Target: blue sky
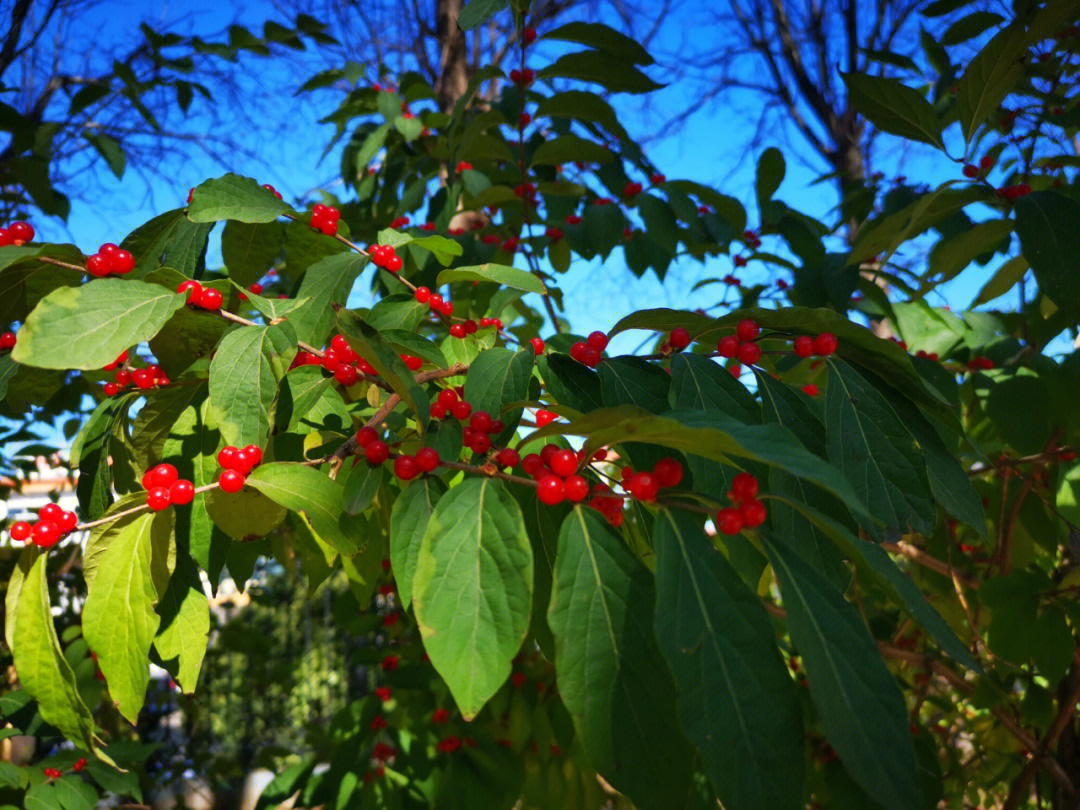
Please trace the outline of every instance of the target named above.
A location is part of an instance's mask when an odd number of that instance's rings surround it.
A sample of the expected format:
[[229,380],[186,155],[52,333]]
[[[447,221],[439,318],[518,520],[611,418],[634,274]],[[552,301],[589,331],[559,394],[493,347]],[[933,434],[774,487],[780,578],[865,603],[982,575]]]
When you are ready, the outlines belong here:
[[[96,178],[101,193],[93,205],[76,201],[67,227],[49,222],[36,223],[43,238],[74,239],[87,254],[104,241],[119,242],[128,231],[186,197],[188,187],[229,170],[271,182],[290,200],[336,178],[337,152],[320,163],[317,159],[333,130],[316,122],[334,107],[335,99],[324,93],[313,100],[290,95],[307,75],[289,75],[272,62],[250,61],[259,72],[259,85],[277,90],[277,102],[293,124],[289,131],[246,132],[245,144],[259,154],[259,161],[240,156],[226,167],[201,158],[170,162],[169,177],[143,180],[128,173],[119,181],[102,169]],[[755,156],[768,146],[779,146],[788,157],[786,178],[776,196],[796,208],[827,220],[836,200],[832,183],[814,183],[823,167],[800,141],[768,134],[748,153],[755,123],[731,112],[753,110],[757,99],[746,93],[733,93],[724,104],[710,104],[669,135],[650,141],[648,153],[669,179],[690,178],[710,184],[744,201],[752,226],[758,221],[753,191]],[[701,278],[725,275],[733,270],[728,257],[701,264],[687,260],[673,264],[663,284],[651,273],[635,280],[623,264],[621,251],[616,251],[607,262],[578,262],[562,280],[567,315],[577,331],[606,330],[629,311],[649,307],[695,308],[714,304],[722,288],[717,285],[692,294],[691,287]],[[208,6],[182,3],[159,13],[148,4],[140,6],[151,19],[155,15],[186,33],[214,34],[234,19],[233,14],[256,29],[261,28],[265,6],[257,3]],[[933,185],[959,175],[959,167],[929,149],[905,151],[885,138],[873,169],[890,178],[901,173]],[[630,132],[636,136],[656,132],[664,110],[680,109],[694,102],[692,87],[677,82],[656,93],[645,107],[636,97],[616,97],[614,102]],[[931,301],[964,308],[997,263],[986,269],[972,269]],[[671,48],[693,27],[696,3],[668,19],[660,33],[659,46]],[[768,280],[771,270],[755,262],[738,273],[745,283]],[[131,3],[108,3],[102,13],[131,17]],[[612,346],[617,352],[635,348],[643,335],[629,335]],[[363,278],[357,286],[353,304],[366,304],[367,286]],[[207,122],[197,115],[189,123],[195,133]],[[212,239],[211,264],[217,249]]]

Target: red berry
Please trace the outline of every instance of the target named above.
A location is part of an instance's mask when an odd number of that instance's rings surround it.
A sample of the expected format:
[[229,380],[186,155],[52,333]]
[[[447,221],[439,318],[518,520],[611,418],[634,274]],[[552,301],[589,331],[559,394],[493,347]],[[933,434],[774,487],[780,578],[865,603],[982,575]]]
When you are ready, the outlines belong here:
[[454,418],[461,420],[469,418],[472,408],[471,404],[467,402],[459,400],[450,407],[450,411]]
[[195,487],[191,481],[183,480],[176,480],[169,488],[169,498],[171,503],[175,505],[185,505],[191,503],[194,497],[195,491]]
[[474,453],[483,454],[489,451],[491,447],[491,441],[489,436],[484,433],[474,433],[467,444]]
[[340,365],[334,372],[334,377],[337,382],[347,387],[355,384],[359,376],[357,367],[352,365]]
[[748,472],[739,472],[732,481],[731,491],[733,498],[738,502],[753,499],[758,494],[759,484],[756,478]]
[[796,355],[801,358],[807,358],[813,355],[814,351],[814,341],[810,336],[800,335],[793,340],[793,349]]
[[493,421],[490,415],[484,411],[477,411],[472,414],[469,425],[472,430],[487,433],[489,432]]
[[536,423],[538,427],[543,427],[548,424],[557,419],[558,415],[549,411],[540,409],[536,413]]
[[969,164],[964,164],[962,171],[965,177],[972,178],[977,178],[980,173],[979,169],[975,165]]
[[431,403],[429,413],[432,419],[439,420],[446,418],[447,414],[447,408],[439,402]]
[[438,403],[449,409],[459,400],[457,392],[454,389],[448,388],[440,391],[437,396]]
[[204,288],[200,293],[196,302],[197,306],[209,311],[216,311],[220,309],[223,303],[223,295],[219,290],[212,288]]
[[380,440],[376,440],[367,445],[364,452],[367,462],[373,466],[377,466],[382,464],[389,458],[389,446],[384,442]]
[[736,335],[740,341],[747,342],[755,340],[760,334],[760,328],[754,320],[750,319],[744,319],[737,324],[736,331]]
[[179,293],[186,293],[187,297],[188,304],[197,304],[200,298],[203,289],[200,283],[194,280],[187,280],[179,284],[177,291]]
[[815,353],[821,356],[828,356],[836,352],[838,345],[838,340],[834,334],[826,332],[816,336],[813,341],[813,345]]
[[566,499],[575,503],[583,501],[588,496],[589,490],[589,486],[588,482],[583,476],[575,474],[568,477],[564,483],[564,490]]
[[522,31],[522,42],[527,45],[535,41],[537,37],[537,32],[535,28],[527,27]]
[[549,466],[553,472],[562,477],[566,478],[576,473],[578,466],[578,461],[577,454],[570,450],[559,450],[553,453],[549,462]]
[[449,334],[453,337],[461,339],[465,337],[466,335],[465,327],[459,323],[455,323],[450,326],[449,330]]
[[743,529],[743,518],[738,510],[729,507],[722,509],[717,513],[715,522],[717,529],[723,534],[729,536],[738,534]]
[[737,357],[740,362],[745,365],[755,365],[760,359],[762,351],[759,345],[755,343],[741,343],[738,348],[737,353]]
[[170,505],[170,492],[168,488],[164,486],[157,486],[150,489],[147,494],[147,504],[150,509],[154,511],[160,511],[166,508]]
[[401,355],[401,358],[410,371],[417,371],[422,367],[424,362],[421,358],[409,355]]
[[161,463],[149,471],[148,479],[152,487],[168,487],[178,479],[178,473],[176,469],[173,465],[166,463]]
[[658,480],[660,488],[667,488],[676,486],[681,482],[684,472],[681,463],[675,459],[670,457],[666,457],[661,459],[654,465],[653,474]]
[[38,515],[39,519],[51,521],[59,524],[64,511],[57,503],[49,503],[40,508]]
[[717,350],[721,357],[730,358],[735,357],[738,352],[739,346],[739,340],[734,336],[725,336],[718,341],[717,346]]
[[248,448],[254,446],[249,446],[241,449],[237,452],[235,465],[234,469],[245,476],[256,466],[257,460],[261,460],[261,450],[255,449],[257,455],[250,452]]
[[236,470],[232,469],[226,469],[221,474],[219,478],[219,483],[220,487],[224,492],[231,493],[239,492],[243,488],[245,481],[245,476]]
[[39,546],[47,548],[55,545],[59,540],[61,536],[61,530],[57,524],[49,520],[40,520],[32,526],[32,533],[33,543]]
[[108,257],[112,272],[119,274],[126,274],[135,268],[135,260],[132,254],[126,250],[118,249]]
[[475,334],[478,330],[478,326],[476,322],[471,319],[467,319],[463,324],[466,334]]
[[643,501],[651,501],[655,499],[659,489],[659,482],[656,476],[651,473],[645,472],[637,473],[625,483],[624,487],[633,498]]
[[394,461],[394,473],[400,480],[407,481],[413,479],[420,473],[420,469],[415,457],[407,455],[400,455]]
[[981,158],[979,165],[981,170],[986,171],[992,169],[995,164],[995,160],[993,156],[988,154]]
[[759,501],[755,499],[750,499],[743,503],[739,508],[739,514],[745,527],[752,528],[759,526],[764,523],[767,517],[767,512],[765,506]]
[[598,331],[594,331],[587,337],[587,344],[595,349],[599,352],[603,352],[607,347],[609,339],[605,333]]
[[432,294],[429,288],[425,287],[417,287],[414,293],[415,300],[421,304],[428,304]]
[[107,257],[100,254],[93,254],[87,260],[87,271],[90,275],[101,278],[108,275],[110,271],[110,266]]
[[115,381],[118,386],[123,387],[131,383],[132,377],[132,373],[125,369],[118,369],[115,376]]
[[14,242],[29,242],[33,240],[35,233],[34,229],[30,224],[23,221],[17,221],[10,224],[7,229]]
[[60,518],[58,522],[59,527],[65,535],[74,529],[78,523],[78,518],[75,512],[71,511],[62,511]]
[[531,453],[525,456],[521,461],[522,470],[529,475],[534,476],[542,470],[543,466],[543,461],[539,454]]
[[135,370],[132,374],[132,380],[136,387],[142,390],[147,390],[155,386],[156,380],[153,373],[150,369],[145,368]]
[[439,456],[437,451],[430,447],[420,448],[415,457],[417,465],[422,472],[430,472],[437,468],[439,463]]
[[677,327],[671,331],[668,340],[669,345],[676,350],[681,350],[687,347],[691,341],[691,336],[687,329],[681,327]]
[[32,527],[30,523],[25,521],[17,521],[10,528],[10,535],[12,539],[21,542],[25,542],[30,536],[32,532]]
[[542,355],[545,349],[545,343],[540,337],[533,337],[529,342],[536,355]]
[[510,448],[505,448],[497,452],[495,459],[500,466],[511,468],[516,467],[521,461],[520,455],[517,450]]
[[106,396],[110,397],[115,396],[120,392],[120,386],[115,383],[110,382],[104,384],[103,388],[103,392]]
[[819,389],[817,385],[813,383],[809,383],[803,386],[802,386],[801,390],[807,395],[812,397],[817,395],[819,393]]
[[15,333],[10,331],[0,334],[0,349],[11,349],[16,345],[17,341]]
[[551,506],[561,503],[566,497],[564,481],[556,475],[548,474],[540,479],[537,489],[537,496],[541,503]]
[[222,468],[235,470],[237,468],[239,449],[231,445],[227,445],[218,452],[217,457],[217,462]]

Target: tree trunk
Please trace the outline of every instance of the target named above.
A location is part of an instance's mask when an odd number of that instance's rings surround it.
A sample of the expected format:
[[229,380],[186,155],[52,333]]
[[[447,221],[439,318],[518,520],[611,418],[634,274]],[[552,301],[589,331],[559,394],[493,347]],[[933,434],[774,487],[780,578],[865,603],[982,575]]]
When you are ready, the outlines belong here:
[[440,109],[445,113],[451,113],[457,101],[465,94],[468,84],[468,65],[466,36],[458,26],[457,21],[463,6],[463,0],[438,0],[436,8],[436,30],[440,53],[440,72],[435,89]]

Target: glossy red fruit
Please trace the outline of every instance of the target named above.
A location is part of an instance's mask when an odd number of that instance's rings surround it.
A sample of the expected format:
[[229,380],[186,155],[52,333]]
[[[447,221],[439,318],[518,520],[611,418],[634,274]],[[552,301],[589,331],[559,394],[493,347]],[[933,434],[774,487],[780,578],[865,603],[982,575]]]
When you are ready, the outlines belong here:
[[558,415],[553,412],[541,409],[542,410],[537,410],[535,419],[538,427],[543,427],[550,423],[558,418]]
[[575,452],[567,449],[562,449],[552,453],[548,465],[553,472],[561,477],[566,478],[576,473],[578,466],[578,460]]
[[537,32],[535,28],[527,27],[522,31],[522,42],[527,45],[535,41],[537,37]]
[[472,409],[471,403],[459,400],[450,407],[450,411],[454,418],[461,420],[469,419]]
[[47,548],[55,545],[59,540],[61,536],[61,530],[57,524],[49,520],[39,520],[32,526],[32,542],[36,545]]
[[813,383],[809,383],[804,385],[801,390],[807,395],[813,397],[818,395],[819,389],[817,385]]
[[543,468],[543,461],[540,455],[535,453],[529,453],[521,461],[522,470],[527,474],[531,476],[537,475]]
[[221,474],[219,478],[219,484],[221,489],[227,493],[235,493],[240,491],[244,486],[245,480],[245,476],[236,470],[230,469],[226,469]]
[[170,464],[164,463],[156,466],[149,471],[147,475],[147,480],[151,488],[158,487],[168,487],[178,479],[178,473],[175,467]]
[[10,224],[7,229],[13,241],[29,242],[33,240],[35,234],[35,230],[30,224],[23,221],[17,221]]
[[725,336],[718,341],[717,346],[717,350],[721,357],[732,358],[736,356],[739,348],[739,340],[734,336]]
[[488,433],[491,427],[492,421],[491,415],[484,411],[477,411],[471,414],[469,422],[469,426],[472,430],[484,433]]
[[59,527],[64,534],[68,533],[74,529],[78,523],[78,517],[74,511],[63,511],[59,523]]
[[461,339],[466,336],[466,331],[464,325],[460,323],[454,323],[449,328],[449,334],[453,337]]
[[745,527],[752,528],[759,526],[764,523],[767,517],[767,511],[765,506],[759,501],[754,498],[743,503],[739,508],[739,513]]
[[119,369],[116,373],[115,378],[116,384],[121,387],[123,387],[131,383],[132,377],[131,372],[126,369]]
[[566,498],[564,479],[552,474],[548,474],[540,479],[537,489],[537,497],[540,502],[546,505],[552,506],[560,503]]
[[154,511],[162,511],[170,505],[170,492],[168,488],[163,486],[158,486],[150,489],[147,494],[147,506]]
[[743,319],[737,324],[736,331],[736,335],[740,341],[746,342],[755,340],[760,334],[760,328],[754,320],[750,319]]
[[677,327],[671,331],[668,340],[669,345],[676,350],[681,350],[689,346],[691,339],[690,333],[684,327]]
[[599,352],[603,352],[608,347],[609,339],[605,333],[598,331],[593,331],[587,338],[587,344],[595,349]]
[[742,501],[755,498],[759,490],[759,484],[756,478],[752,474],[745,472],[739,472],[732,481],[731,491],[733,498],[737,501]]
[[417,302],[423,304],[428,304],[432,294],[429,288],[425,287],[417,287],[414,293],[414,297]]
[[419,370],[423,365],[423,360],[419,357],[408,355],[401,355],[401,359],[409,370],[414,372]]
[[594,346],[590,345],[586,345],[581,354],[580,362],[585,365],[591,368],[595,368],[601,361],[601,351]]
[[14,332],[9,331],[0,334],[0,349],[11,349],[17,344],[17,338]]
[[800,335],[793,340],[793,349],[796,355],[801,358],[807,358],[813,355],[814,351],[814,341],[812,337],[804,335]]
[[743,519],[739,511],[736,509],[728,507],[720,510],[716,515],[715,524],[718,531],[725,535],[731,536],[739,533],[743,527]]
[[203,288],[198,297],[196,303],[201,308],[210,311],[216,311],[220,309],[223,303],[223,295],[219,290],[212,288]]
[[745,365],[754,365],[760,360],[762,349],[755,343],[741,343],[738,348],[736,356],[740,362]]
[[520,455],[517,450],[510,448],[504,448],[496,453],[496,462],[501,466],[511,468],[516,467],[521,461]]
[[243,448],[243,453],[253,460],[252,467],[257,466],[261,463],[263,456],[262,450],[257,446],[252,444]]
[[394,461],[394,474],[401,480],[406,481],[411,480],[419,475],[420,469],[415,457],[407,455],[400,455]]
[[676,486],[682,481],[684,473],[681,463],[677,459],[669,457],[661,458],[654,466],[653,474],[657,479],[661,488],[667,488]]
[[838,340],[834,334],[826,332],[816,336],[813,341],[813,345],[815,353],[821,356],[828,356],[836,352],[838,345]]
[[975,165],[971,164],[964,164],[962,171],[965,177],[971,178],[975,178],[979,176],[979,169]]
[[135,266],[135,260],[133,255],[126,250],[118,249],[109,257],[112,272],[119,274],[125,274],[131,272]]
[[104,384],[103,388],[103,392],[106,396],[110,397],[115,396],[120,392],[120,386],[113,382],[109,382]]
[[389,457],[389,448],[387,444],[379,439],[368,444],[363,451],[367,462],[373,466],[377,466],[383,464]]
[[174,482],[169,488],[169,494],[170,502],[175,505],[185,505],[191,503],[194,497],[195,489],[193,482],[181,479]]
[[[246,476],[254,468],[256,461],[256,457],[245,448],[239,450],[236,457],[236,465],[234,469]],[[261,456],[261,451],[259,455]]]
[[588,482],[583,476],[575,474],[565,479],[564,486],[564,490],[566,499],[572,502],[577,503],[585,500],[589,493],[589,486]]
[[356,383],[359,375],[357,367],[352,365],[340,365],[334,372],[334,377],[337,382],[347,387]]
[[467,444],[474,453],[481,454],[487,453],[491,447],[491,438],[485,433],[474,433]]
[[439,391],[437,397],[437,401],[446,408],[452,407],[459,399],[457,392],[451,388],[447,388]]
[[39,519],[53,522],[59,525],[64,511],[57,503],[48,503],[41,508],[38,513]]
[[226,469],[236,469],[238,462],[238,457],[239,449],[234,446],[227,445],[218,452],[217,459],[219,466]]
[[31,535],[32,531],[32,527],[30,523],[25,521],[18,521],[11,525],[9,531],[12,539],[21,542],[25,542]]
[[90,275],[100,278],[108,275],[110,271],[110,266],[107,257],[100,254],[93,254],[87,260],[87,271]]
[[439,464],[439,456],[436,449],[429,447],[425,447],[417,451],[415,458],[419,469],[424,472],[430,472],[436,469]]

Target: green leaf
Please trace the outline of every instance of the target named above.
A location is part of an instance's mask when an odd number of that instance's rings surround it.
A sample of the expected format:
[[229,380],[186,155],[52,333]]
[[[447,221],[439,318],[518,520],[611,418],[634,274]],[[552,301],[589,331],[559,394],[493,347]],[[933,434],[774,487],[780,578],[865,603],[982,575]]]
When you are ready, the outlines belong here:
[[830,373],[826,404],[826,439],[828,456],[831,462],[839,467],[854,485],[860,502],[865,503],[873,515],[889,527],[907,531],[909,526],[925,534],[935,525],[937,515],[930,494],[921,450],[885,398],[856,371],[842,361],[828,360]]
[[242,327],[228,334],[222,341],[210,365],[209,382],[209,400],[212,413],[226,443],[240,447],[250,444],[265,446],[273,419],[273,409],[279,384],[296,352],[296,339],[290,324],[284,323],[265,327]]
[[116,765],[100,748],[92,714],[80,697],[74,672],[63,655],[51,616],[47,575],[48,554],[41,554],[33,562],[24,580],[15,610],[12,654],[22,687],[36,700],[42,719],[56,728],[67,737],[109,764]]
[[565,134],[543,142],[533,153],[530,166],[545,165],[556,165],[578,161],[590,163],[606,163],[614,159],[614,154],[604,146],[572,134]]
[[620,133],[624,131],[613,109],[607,101],[597,94],[578,90],[572,90],[554,94],[541,100],[536,108],[535,117],[563,117],[586,121],[596,121],[611,133]]
[[328,256],[350,252],[349,248],[343,243],[329,237],[314,229],[305,221],[292,220],[286,225],[284,250],[285,256],[285,272],[291,280],[298,280],[310,265]]
[[801,710],[793,682],[778,652],[771,623],[756,594],[746,587],[721,553],[712,547],[700,524],[684,512],[674,513],[665,509],[659,512],[652,537],[656,554],[656,636],[678,691],[678,709],[683,728],[701,752],[704,766],[723,806],[731,810],[769,808],[802,808],[804,746]]
[[444,354],[434,342],[416,333],[399,329],[391,329],[380,332],[385,341],[394,347],[401,353],[419,357],[426,362],[441,368],[447,368],[448,364]]
[[84,135],[98,153],[106,162],[110,169],[117,178],[122,178],[126,163],[125,155],[120,143],[111,137],[101,132],[85,132]]
[[657,365],[633,356],[611,358],[600,365],[599,374],[602,400],[605,406],[634,405],[644,408],[652,413],[661,413],[669,410],[668,395],[670,384],[670,377]]
[[194,693],[209,637],[210,621],[208,600],[204,591],[199,572],[190,556],[186,554],[178,554],[176,566],[158,607],[160,623],[153,643],[164,665],[187,694]]
[[298,340],[317,346],[323,345],[334,324],[334,305],[344,306],[356,280],[368,262],[368,258],[352,252],[325,257],[310,265],[301,280],[296,292],[296,298],[307,298],[308,302],[300,307],[287,317],[295,332]]
[[137,261],[132,275],[140,278],[162,266],[171,268],[188,278],[198,275],[203,269],[208,238],[212,225],[205,223],[194,223],[188,220],[184,209],[178,208],[164,213],[143,224],[126,236],[120,246],[133,254]]
[[520,508],[499,480],[469,477],[442,497],[429,520],[418,555],[413,587],[413,608],[430,661],[446,682],[466,721],[472,719],[505,682],[511,671],[511,662],[528,630],[533,580],[533,559]]
[[132,428],[131,443],[135,453],[135,460],[141,468],[148,469],[161,460],[162,448],[172,429],[182,413],[194,403],[200,403],[206,392],[205,384],[199,379],[183,379],[172,385],[146,392],[145,401],[135,418]]
[[928,272],[924,278],[924,288],[929,288],[931,280],[934,284],[950,280],[957,275],[980,255],[1001,246],[1013,230],[1013,222],[1009,219],[998,219],[976,224],[973,228],[950,238],[939,241],[930,252]]
[[898,136],[944,148],[941,136],[941,122],[933,107],[920,92],[895,80],[861,73],[840,73],[848,90],[850,103],[879,129]]
[[502,435],[511,435],[521,416],[522,409],[516,408],[504,414],[502,409],[511,403],[525,401],[528,397],[528,387],[535,355],[530,348],[516,352],[501,348],[493,348],[481,352],[471,364],[466,377],[464,397],[472,406],[473,412],[486,411],[495,419],[501,418],[507,426]]
[[284,227],[279,223],[246,223],[235,221],[228,221],[225,226],[222,235],[222,254],[229,276],[242,287],[249,286],[264,276],[281,253],[284,245]]
[[972,309],[982,304],[988,303],[1006,293],[1022,280],[1030,267],[1027,260],[1021,255],[1013,257],[1001,264],[979,292],[968,309]]
[[655,61],[639,42],[603,24],[584,22],[571,22],[545,33],[541,39],[565,41],[579,43],[635,64],[651,65]]
[[437,286],[463,280],[486,281],[543,295],[547,295],[547,290],[540,278],[528,271],[508,266],[496,264],[482,264],[442,270],[436,280]]
[[626,92],[638,94],[651,92],[664,86],[655,82],[628,62],[598,51],[566,53],[553,63],[542,69],[537,74],[539,78],[567,78],[599,84],[614,93]]
[[597,511],[577,505],[563,523],[559,538],[548,622],[557,642],[555,663],[559,693],[572,717],[583,747],[598,773],[642,810],[665,810],[682,806],[690,783],[692,751],[677,727],[675,687],[664,665],[652,629],[654,598],[652,575],[613,533]]
[[430,404],[426,392],[416,383],[413,375],[407,368],[397,352],[374,330],[355,313],[349,310],[339,310],[336,320],[340,332],[354,349],[375,368],[378,374],[416,415],[417,431],[423,436],[428,420]]
[[[210,414],[210,404],[206,399],[198,407],[190,407],[179,416],[162,449],[162,458],[176,466],[180,475],[193,483],[196,488],[212,483],[220,470],[216,458],[221,436]],[[181,543],[186,539],[188,551],[195,560],[209,575],[212,582],[216,581],[216,574],[223,564],[223,547],[229,542],[224,534],[212,524],[207,513],[205,497],[196,497],[186,514],[180,509],[177,513],[177,535]]]
[[36,546],[29,545],[20,552],[10,575],[5,594],[5,611],[4,638],[9,649],[14,648],[14,636],[16,611],[20,594],[25,580],[40,552]]
[[379,332],[384,332],[388,330],[401,330],[412,331],[425,319],[429,310],[428,305],[417,302],[412,294],[394,294],[383,297],[369,310],[364,319],[371,328]]
[[843,598],[843,594],[793,552],[787,542],[760,531],[759,536],[775,572],[787,612],[792,642],[802,656],[812,698],[827,736],[851,777],[866,791],[891,810],[909,810],[920,805],[917,766],[904,699],[857,610]]
[[243,295],[249,306],[256,310],[269,321],[286,318],[291,313],[308,303],[309,299],[281,298],[268,298],[250,291],[235,282],[231,281],[233,287],[238,293]]
[[258,491],[246,488],[236,493],[227,493],[220,489],[212,490],[204,494],[204,504],[208,517],[219,530],[232,539],[243,542],[254,540],[267,534],[283,522],[287,511]]
[[350,466],[345,472],[344,481],[343,508],[344,512],[350,515],[357,515],[368,509],[375,500],[384,479],[384,465],[370,465],[365,462]]
[[546,388],[557,403],[571,408],[579,412],[587,412],[603,406],[599,378],[597,373],[565,355],[555,353],[543,355],[537,359],[537,365]]
[[1021,24],[1015,24],[998,32],[968,64],[958,83],[956,106],[964,139],[969,142],[982,122],[997,110],[1019,81],[1025,70],[1022,57],[1027,53],[1028,35]]
[[454,258],[462,255],[462,245],[455,240],[439,235],[429,235],[421,237],[415,237],[407,240],[402,244],[407,244],[412,247],[421,248],[432,253],[441,265],[446,266],[450,264]]
[[407,610],[411,604],[415,571],[422,541],[431,515],[439,499],[447,488],[439,478],[425,476],[408,485],[394,502],[390,518],[390,557],[393,571],[403,609]]
[[470,0],[462,10],[456,22],[463,32],[472,29],[480,25],[509,5],[509,0]]
[[343,516],[344,489],[342,484],[330,478],[326,473],[305,465],[293,463],[264,463],[256,468],[247,478],[247,484],[282,506],[303,516],[320,539],[343,555],[352,556],[358,550],[355,541],[347,531],[347,516]]
[[986,11],[976,11],[957,20],[950,25],[941,36],[942,45],[953,46],[974,38],[991,28],[1004,22],[1005,18],[998,14]]
[[[1076,227],[1080,213],[1080,203],[1053,191],[1039,191],[1022,198],[1016,202],[1016,230],[1019,237],[1023,256],[1031,266],[1042,292],[1052,300],[1069,322],[1075,324],[1080,318],[1080,274],[1076,273],[1075,260],[1080,250],[1080,231]],[[20,345],[23,337],[20,331]]]
[[97,279],[78,287],[62,287],[47,295],[31,313],[22,327],[11,357],[18,363],[42,368],[63,369],[99,369],[115,360],[122,351],[153,337],[185,302],[185,297],[160,286],[135,280]]
[[9,380],[13,378],[18,371],[18,366],[11,357],[10,354],[4,354],[0,359],[0,401],[6,396]]
[[89,647],[98,655],[98,664],[109,686],[109,692],[120,712],[130,722],[135,723],[142,707],[149,678],[149,652],[160,623],[155,607],[164,592],[171,568],[175,565],[175,541],[173,537],[173,516],[171,511],[142,514],[118,531],[102,554],[98,563],[98,573],[89,589],[82,615],[83,632]]
[[776,147],[770,147],[764,151],[759,159],[757,167],[755,188],[760,207],[764,206],[765,201],[771,200],[785,176],[786,164],[782,153]]
[[230,173],[216,179],[205,181],[194,189],[192,201],[188,208],[188,218],[193,222],[214,222],[227,219],[248,223],[263,223],[272,222],[286,214],[295,214],[291,207],[276,198],[272,192],[264,188],[254,179]]
[[718,410],[746,423],[757,423],[761,421],[760,409],[745,386],[737,380],[722,366],[698,355],[690,353],[679,353],[670,360],[671,378],[671,403],[674,408],[685,409]]

